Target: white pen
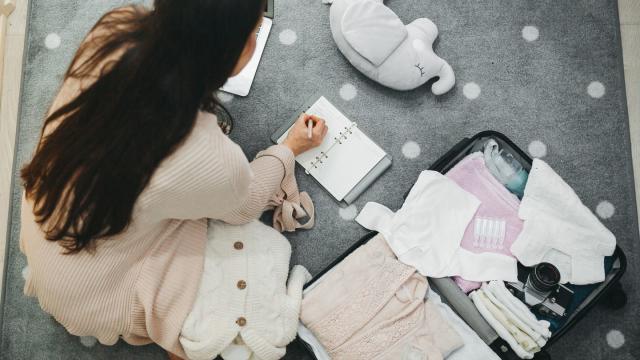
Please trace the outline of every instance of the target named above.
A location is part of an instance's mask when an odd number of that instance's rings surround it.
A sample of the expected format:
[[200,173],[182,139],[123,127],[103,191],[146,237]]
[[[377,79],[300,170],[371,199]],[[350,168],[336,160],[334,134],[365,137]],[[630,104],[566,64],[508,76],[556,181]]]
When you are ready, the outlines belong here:
[[307,131],[308,139],[310,139],[312,138],[312,134],[313,122],[310,118],[307,123]]

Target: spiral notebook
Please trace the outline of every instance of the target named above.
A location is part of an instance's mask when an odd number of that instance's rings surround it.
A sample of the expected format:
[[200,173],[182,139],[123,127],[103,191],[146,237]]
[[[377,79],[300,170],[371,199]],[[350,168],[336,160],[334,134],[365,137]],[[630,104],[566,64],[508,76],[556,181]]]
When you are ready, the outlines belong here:
[[[392,159],[385,151],[360,130],[357,124],[349,119],[327,100],[323,95],[314,102],[305,105],[301,111],[311,115],[317,115],[325,120],[329,130],[322,144],[318,147],[297,156],[296,161],[305,169],[305,173],[310,175],[338,201],[350,204],[365,190],[387,169],[391,166]],[[293,119],[284,125],[272,136],[272,140],[277,143],[282,143],[286,137],[289,130],[300,114],[298,112]]]

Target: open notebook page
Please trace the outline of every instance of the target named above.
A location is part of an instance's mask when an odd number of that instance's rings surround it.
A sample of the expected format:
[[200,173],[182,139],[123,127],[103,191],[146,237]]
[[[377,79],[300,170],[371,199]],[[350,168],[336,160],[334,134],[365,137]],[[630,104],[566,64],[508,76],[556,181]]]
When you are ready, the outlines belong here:
[[[328,127],[328,133],[320,146],[297,156],[295,160],[340,202],[380,161],[387,154],[361,131],[325,98],[322,97],[305,112],[311,115],[316,115],[324,119]],[[288,130],[278,139],[278,143],[282,142],[286,137]],[[345,134],[345,138],[339,143],[334,144],[336,140],[341,138],[341,133]],[[316,167],[312,166],[318,159],[322,159],[322,163],[317,163]],[[351,133],[345,133],[347,129],[351,129]]]

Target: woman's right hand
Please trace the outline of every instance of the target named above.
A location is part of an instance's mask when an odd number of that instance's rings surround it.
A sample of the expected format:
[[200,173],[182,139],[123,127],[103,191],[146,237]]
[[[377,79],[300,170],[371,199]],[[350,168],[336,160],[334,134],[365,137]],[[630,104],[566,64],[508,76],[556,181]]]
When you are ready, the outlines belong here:
[[[324,138],[327,133],[328,129],[323,119],[314,115],[309,115],[305,113],[302,113],[290,130],[286,138],[282,144],[290,148],[295,156],[318,146],[322,143]],[[308,137],[308,125],[309,120],[313,123],[312,134],[311,138]]]

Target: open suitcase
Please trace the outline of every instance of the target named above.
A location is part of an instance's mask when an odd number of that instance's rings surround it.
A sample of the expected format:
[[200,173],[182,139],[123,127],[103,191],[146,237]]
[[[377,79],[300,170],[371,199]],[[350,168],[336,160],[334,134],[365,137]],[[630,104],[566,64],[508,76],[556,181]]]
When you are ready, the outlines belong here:
[[[547,350],[580,320],[586,316],[594,305],[600,303],[611,308],[619,308],[625,306],[627,298],[619,282],[626,269],[626,257],[620,248],[616,247],[615,253],[604,262],[608,265],[606,271],[606,277],[604,282],[592,285],[589,291],[579,303],[572,304],[572,312],[553,333],[546,345],[536,354],[535,359],[550,359]],[[476,309],[471,300],[450,278],[429,279],[429,284],[439,293],[441,297],[479,336],[501,359],[519,359],[506,342],[502,340],[484,319]],[[498,142],[501,148],[510,153],[518,160],[526,170],[530,171],[532,159],[503,134],[493,131],[483,131],[472,137],[463,139],[432,165],[429,169],[443,173],[448,171],[467,155],[482,148],[486,140],[492,138]],[[377,232],[371,232],[359,240],[337,259],[312,279],[307,285],[307,287],[339,263],[352,252],[375,236]],[[528,275],[528,269],[519,265],[518,276],[521,280]],[[300,339],[295,340],[307,349],[311,357],[315,358],[310,347]]]

